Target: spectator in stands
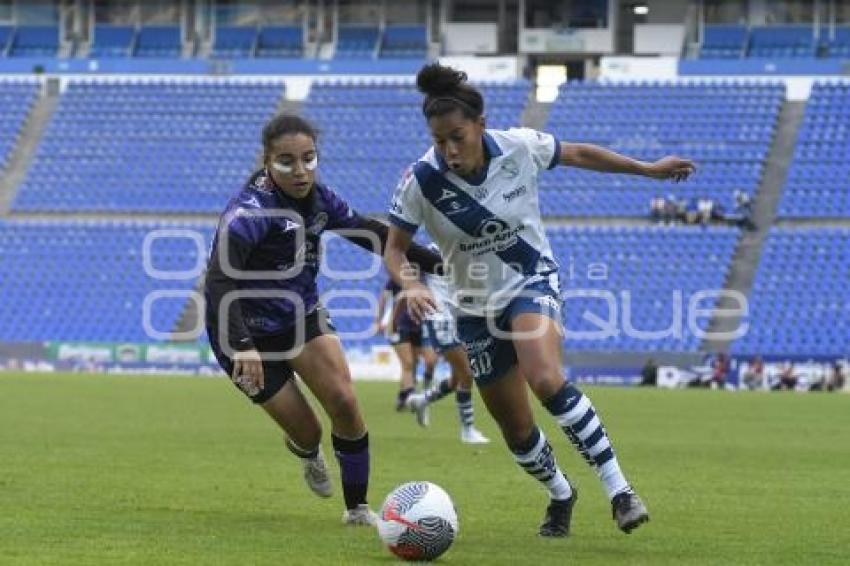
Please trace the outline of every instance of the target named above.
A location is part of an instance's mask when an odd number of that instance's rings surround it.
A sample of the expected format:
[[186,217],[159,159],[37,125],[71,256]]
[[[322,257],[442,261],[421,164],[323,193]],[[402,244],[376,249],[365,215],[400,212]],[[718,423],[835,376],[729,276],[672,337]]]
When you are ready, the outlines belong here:
[[658,371],[658,367],[656,361],[650,357],[647,360],[641,371],[641,379],[640,386],[650,386],[654,387],[657,385]]
[[719,352],[712,363],[712,373],[710,382],[710,386],[713,388],[724,389],[727,381],[730,367],[730,362],[727,353]]
[[753,210],[751,198],[748,194],[737,189],[734,193],[735,207],[736,217],[740,226],[743,228],[750,230],[755,230],[757,227],[752,218],[753,214]]
[[844,373],[843,368],[840,362],[836,361],[833,365],[832,371],[829,379],[827,383],[827,389],[829,392],[840,391],[844,389],[846,382],[846,377]]
[[707,226],[713,218],[714,203],[711,199],[705,198],[699,198],[697,205],[699,222]]
[[652,220],[658,223],[666,221],[666,202],[664,198],[657,195],[651,199],[650,206],[650,215]]
[[[340,468],[345,507],[343,522],[352,525],[374,525],[377,519],[366,503],[370,462],[368,432],[353,390],[344,352],[319,298],[317,287],[322,232],[339,229],[349,241],[380,255],[387,235],[387,225],[358,215],[335,192],[315,179],[318,165],[317,135],[312,125],[298,116],[282,115],[271,119],[262,130],[263,168],[253,174],[224,210],[212,245],[205,282],[207,331],[213,351],[221,367],[250,400],[263,408],[283,431],[287,448],[301,459],[309,489],[326,498],[333,490],[320,446],[321,424],[293,377],[295,372],[316,397],[330,419],[332,443]],[[433,271],[441,259],[418,245],[406,256],[427,271]]]
[[700,223],[700,212],[699,203],[696,198],[691,198],[686,201],[684,208],[684,222],[690,225]]
[[794,372],[794,363],[789,361],[785,366],[780,374],[780,380],[773,386],[772,390],[795,390],[798,382],[798,377]]
[[764,385],[764,364],[762,358],[759,356],[755,356],[751,361],[747,369],[742,376],[742,382],[744,387],[751,390],[762,388]]

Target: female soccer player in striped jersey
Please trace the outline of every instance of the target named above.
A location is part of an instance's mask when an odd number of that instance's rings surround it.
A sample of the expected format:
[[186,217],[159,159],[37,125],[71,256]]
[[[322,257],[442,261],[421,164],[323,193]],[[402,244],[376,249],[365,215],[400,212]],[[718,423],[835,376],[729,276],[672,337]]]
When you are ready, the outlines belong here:
[[[293,378],[295,372],[313,393],[331,420],[333,448],[339,464],[346,508],[342,522],[353,525],[375,525],[376,517],[366,504],[370,463],[368,434],[351,383],[349,370],[338,338],[319,300],[317,286],[322,231],[336,230],[355,243],[379,255],[387,234],[387,225],[358,215],[333,190],[316,180],[318,161],[315,129],[298,116],[279,115],[267,123],[263,131],[264,165],[229,202],[220,220],[210,255],[205,283],[207,333],[216,359],[237,386],[283,429],[287,448],[302,460],[305,479],[315,494],[330,497],[331,484],[320,448],[321,424]],[[433,271],[442,258],[417,246],[409,257],[426,271]]]
[[625,478],[603,424],[590,400],[563,376],[558,268],[545,233],[538,205],[537,175],[543,170],[561,165],[606,172],[642,175],[658,179],[685,180],[695,169],[691,161],[669,156],[653,163],[640,162],[594,145],[558,142],[552,135],[524,128],[501,131],[485,129],[484,102],[480,93],[466,82],[466,75],[438,64],[427,65],[417,75],[417,84],[424,97],[422,109],[435,145],[405,173],[390,207],[391,228],[384,259],[391,276],[404,287],[412,314],[423,319],[437,307],[431,293],[406,267],[405,255],[419,226],[424,224],[432,239],[438,244],[453,283],[459,337],[465,345],[481,395],[518,464],[547,487],[551,499],[539,532],[544,536],[567,536],[577,493],[556,464],[552,448],[534,421],[525,386],[526,382],[598,475],[612,504],[612,514],[620,529],[628,533],[649,518],[646,507]]

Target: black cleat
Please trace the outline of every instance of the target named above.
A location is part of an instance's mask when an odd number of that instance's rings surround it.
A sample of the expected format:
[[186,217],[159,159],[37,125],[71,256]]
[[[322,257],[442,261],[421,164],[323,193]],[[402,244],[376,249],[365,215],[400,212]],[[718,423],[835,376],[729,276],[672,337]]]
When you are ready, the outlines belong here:
[[577,490],[573,487],[571,497],[564,501],[552,500],[547,508],[545,518],[539,529],[539,535],[543,537],[565,537],[569,535],[572,512],[574,505],[577,500]]
[[647,509],[636,493],[630,489],[616,495],[612,500],[612,516],[617,522],[619,528],[624,532],[628,534],[640,525],[649,521],[649,517]]

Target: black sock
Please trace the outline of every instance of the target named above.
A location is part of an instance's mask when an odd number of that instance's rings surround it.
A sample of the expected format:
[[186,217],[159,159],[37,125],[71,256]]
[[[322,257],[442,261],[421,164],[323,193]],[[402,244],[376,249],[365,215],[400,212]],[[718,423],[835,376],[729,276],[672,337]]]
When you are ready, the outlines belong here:
[[366,503],[370,468],[370,459],[368,433],[364,433],[362,437],[354,440],[344,439],[332,434],[332,441],[336,457],[339,463],[344,497],[347,509],[355,509],[358,505]]

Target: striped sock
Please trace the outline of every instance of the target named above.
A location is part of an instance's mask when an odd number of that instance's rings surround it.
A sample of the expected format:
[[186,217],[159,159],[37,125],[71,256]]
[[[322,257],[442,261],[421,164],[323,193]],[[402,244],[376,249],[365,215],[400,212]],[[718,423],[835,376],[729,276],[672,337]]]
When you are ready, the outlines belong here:
[[551,446],[540,429],[535,426],[529,438],[522,445],[510,448],[517,463],[530,475],[539,481],[548,489],[551,499],[563,501],[569,499],[572,494],[571,486],[564,475],[558,467]]
[[439,400],[448,395],[453,390],[448,379],[445,379],[440,382],[434,387],[425,392],[425,397],[429,404]]
[[562,388],[543,404],[557,420],[566,435],[585,459],[596,471],[605,488],[609,499],[628,489],[628,484],[622,472],[605,429],[591,402],[582,392],[566,381]]
[[469,390],[464,390],[458,389],[456,392],[456,400],[459,416],[461,423],[464,428],[472,427],[474,424],[474,413],[472,399],[472,392]]

